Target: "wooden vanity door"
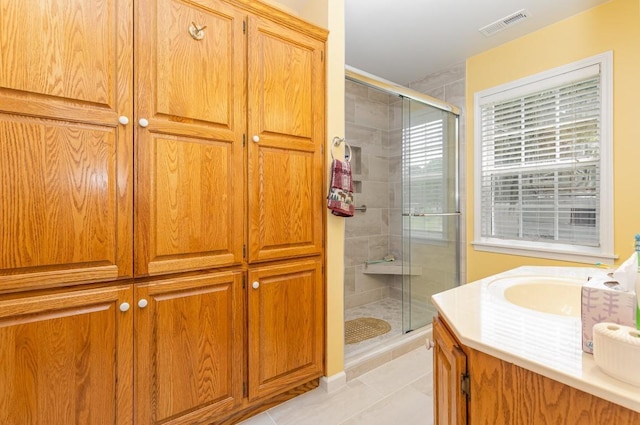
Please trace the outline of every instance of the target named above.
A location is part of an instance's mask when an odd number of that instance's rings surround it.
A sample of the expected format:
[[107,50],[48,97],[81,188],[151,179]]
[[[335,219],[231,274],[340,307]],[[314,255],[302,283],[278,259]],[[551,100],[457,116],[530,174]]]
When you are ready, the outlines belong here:
[[242,262],[244,192],[242,135],[245,127],[245,38],[243,34],[243,14],[225,3],[215,1],[141,0],[137,2],[136,72],[137,110],[136,118],[137,168],[136,203],[136,277],[238,264]]
[[467,359],[465,354],[461,349],[450,332],[439,318],[434,318],[433,324],[434,352],[434,425],[467,425],[467,399],[462,390],[462,376],[467,372]]
[[34,2],[19,0],[2,0],[0,17],[0,169],[0,291],[17,291],[95,281],[103,281],[132,276],[132,193],[133,182],[132,159],[132,124],[120,124],[132,119],[132,45],[133,39],[132,0],[53,0]]
[[324,43],[306,35],[258,17],[251,16],[249,20],[248,106],[248,129],[249,261],[254,262],[321,253],[324,205],[323,183],[324,103],[324,63],[322,59]]

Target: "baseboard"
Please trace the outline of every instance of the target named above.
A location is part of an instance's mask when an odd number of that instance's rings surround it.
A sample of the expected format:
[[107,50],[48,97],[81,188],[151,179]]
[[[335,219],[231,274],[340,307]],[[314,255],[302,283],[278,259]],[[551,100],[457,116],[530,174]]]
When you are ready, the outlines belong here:
[[347,381],[345,372],[343,371],[328,377],[326,376],[321,377],[319,386],[323,389],[328,393],[332,393],[346,386]]

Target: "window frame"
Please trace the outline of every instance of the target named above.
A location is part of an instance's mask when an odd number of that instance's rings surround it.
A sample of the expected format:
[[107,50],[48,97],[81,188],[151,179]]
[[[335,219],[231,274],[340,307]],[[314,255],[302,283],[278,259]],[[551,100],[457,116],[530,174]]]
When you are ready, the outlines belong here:
[[[474,239],[471,243],[475,250],[489,252],[585,263],[610,262],[617,257],[614,253],[613,218],[613,52],[609,51],[597,55],[474,93]],[[557,85],[572,78],[594,66],[600,66],[600,93],[601,97],[600,114],[600,186],[599,246],[592,247],[569,244],[482,237],[481,185],[482,181],[482,172],[481,107],[486,103],[509,99]]]

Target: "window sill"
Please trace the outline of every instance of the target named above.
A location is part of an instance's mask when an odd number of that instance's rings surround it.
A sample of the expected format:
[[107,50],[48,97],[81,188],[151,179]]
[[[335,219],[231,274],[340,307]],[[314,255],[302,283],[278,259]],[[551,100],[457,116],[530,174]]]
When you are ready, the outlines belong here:
[[525,243],[513,241],[483,240],[481,241],[474,241],[470,243],[476,251],[488,252],[511,255],[550,259],[554,260],[593,264],[600,263],[607,264],[611,264],[619,257],[614,254],[601,252],[598,248],[577,247],[567,246],[560,246],[555,244],[535,243]]

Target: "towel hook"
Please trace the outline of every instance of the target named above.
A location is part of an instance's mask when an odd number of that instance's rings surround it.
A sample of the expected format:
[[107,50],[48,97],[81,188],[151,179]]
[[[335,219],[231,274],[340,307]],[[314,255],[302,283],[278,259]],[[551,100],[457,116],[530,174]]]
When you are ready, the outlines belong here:
[[350,162],[352,157],[352,150],[350,145],[346,142],[344,138],[341,138],[336,136],[333,138],[333,142],[332,144],[330,154],[331,152],[331,159],[335,159],[333,151],[333,148],[340,145],[340,144],[344,142],[345,146],[345,148],[348,148],[348,155],[346,155],[346,162]]

